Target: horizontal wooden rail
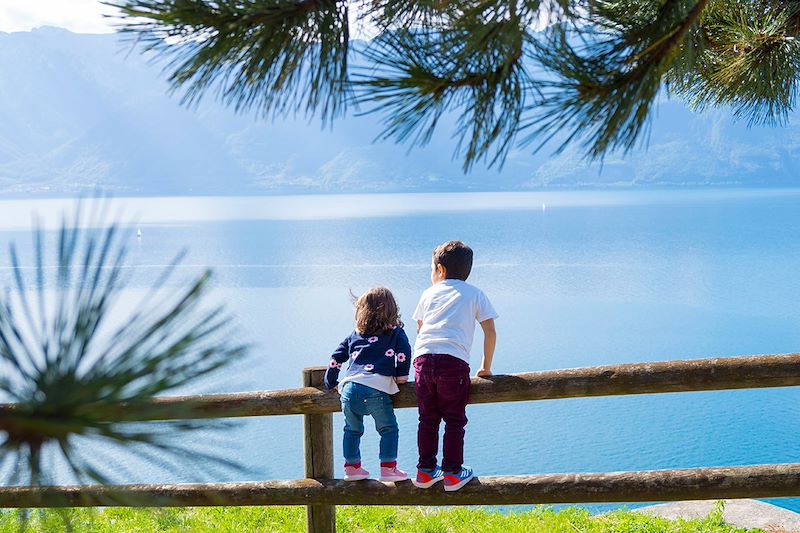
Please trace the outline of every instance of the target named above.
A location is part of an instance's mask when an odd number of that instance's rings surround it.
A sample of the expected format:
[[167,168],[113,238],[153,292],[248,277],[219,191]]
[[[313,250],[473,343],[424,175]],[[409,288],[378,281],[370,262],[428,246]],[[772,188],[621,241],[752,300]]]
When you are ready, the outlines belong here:
[[[800,353],[780,355],[768,355],[627,364],[504,375],[472,379],[470,398],[471,404],[586,397],[793,386],[800,386]],[[338,393],[317,387],[304,387],[286,390],[162,398],[157,400],[157,414],[150,408],[146,417],[138,415],[136,406],[124,406],[114,419],[135,420],[159,420],[333,413],[341,410]],[[416,407],[414,384],[405,384],[393,398],[395,408]],[[14,405],[0,405],[0,417]]]
[[426,490],[416,488],[408,481],[394,484],[375,481],[345,482],[341,480],[317,480],[275,481],[244,483],[51,487],[46,488],[12,487],[0,488],[0,507],[168,506],[327,505],[502,505],[554,503],[641,502],[735,498],[800,497],[800,464],[784,464],[738,467],[726,467],[634,472],[555,474],[524,476],[486,477],[475,480],[456,493],[445,493],[440,485]]

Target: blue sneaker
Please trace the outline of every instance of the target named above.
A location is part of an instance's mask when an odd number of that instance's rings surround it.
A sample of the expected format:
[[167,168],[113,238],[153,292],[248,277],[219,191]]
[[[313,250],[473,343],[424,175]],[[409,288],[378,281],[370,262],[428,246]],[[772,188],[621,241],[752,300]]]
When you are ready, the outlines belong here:
[[428,488],[445,478],[445,474],[439,466],[437,466],[432,469],[418,469],[417,471],[416,478],[411,481],[418,488]]
[[445,473],[444,478],[444,491],[457,491],[472,480],[474,476],[473,470],[469,467],[463,466],[459,473]]

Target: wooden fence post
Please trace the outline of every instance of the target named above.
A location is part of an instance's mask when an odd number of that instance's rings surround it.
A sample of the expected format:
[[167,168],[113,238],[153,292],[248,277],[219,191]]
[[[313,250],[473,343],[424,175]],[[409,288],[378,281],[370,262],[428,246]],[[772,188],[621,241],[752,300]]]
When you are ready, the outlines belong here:
[[[305,478],[330,479],[334,477],[333,456],[333,436],[332,413],[304,415],[304,444]],[[335,533],[335,505],[307,505],[307,532],[312,533]],[[322,386],[326,367],[312,367],[303,370],[303,387],[309,387]]]

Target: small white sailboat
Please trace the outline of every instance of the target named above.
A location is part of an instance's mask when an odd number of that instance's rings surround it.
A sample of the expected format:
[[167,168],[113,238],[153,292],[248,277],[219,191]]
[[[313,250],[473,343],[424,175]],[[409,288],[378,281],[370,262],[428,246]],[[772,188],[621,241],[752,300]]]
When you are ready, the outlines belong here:
[[137,238],[141,239],[140,238],[142,237],[142,233],[141,229],[137,229]]

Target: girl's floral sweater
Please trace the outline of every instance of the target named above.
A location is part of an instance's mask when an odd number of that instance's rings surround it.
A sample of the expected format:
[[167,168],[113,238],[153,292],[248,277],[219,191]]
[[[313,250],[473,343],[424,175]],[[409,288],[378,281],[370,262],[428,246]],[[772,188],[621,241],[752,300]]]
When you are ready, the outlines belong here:
[[340,343],[332,356],[324,378],[325,386],[330,389],[337,386],[340,371],[344,363],[349,361],[345,376],[352,376],[360,374],[378,374],[394,377],[406,377],[409,373],[411,358],[411,348],[406,334],[402,327],[397,327],[387,334],[377,335],[362,335],[355,331]]

